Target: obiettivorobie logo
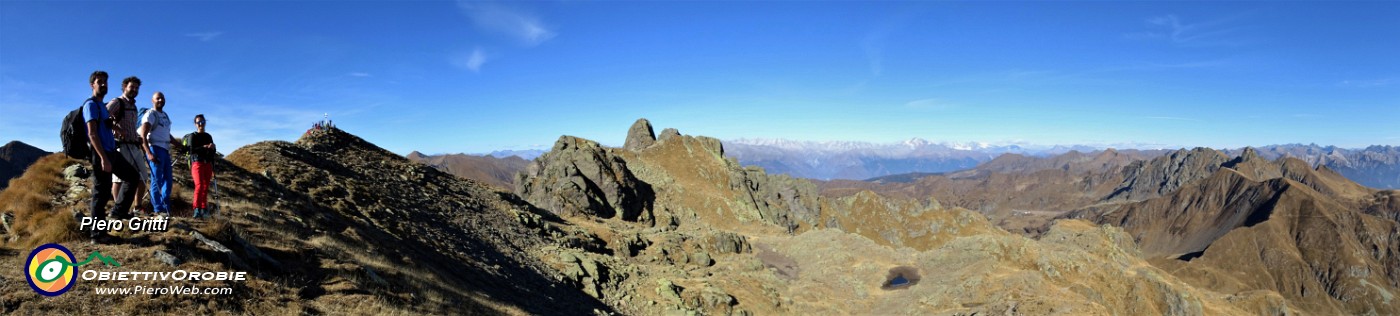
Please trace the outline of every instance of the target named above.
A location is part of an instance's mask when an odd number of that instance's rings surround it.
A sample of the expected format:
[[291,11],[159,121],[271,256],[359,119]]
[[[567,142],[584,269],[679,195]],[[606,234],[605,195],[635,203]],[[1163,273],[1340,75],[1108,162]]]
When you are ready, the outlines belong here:
[[51,297],[65,293],[73,287],[79,274],[78,267],[89,263],[96,259],[107,265],[120,267],[120,263],[95,251],[84,261],[75,263],[75,257],[70,250],[60,244],[50,243],[38,247],[32,251],[25,265],[26,278],[32,289],[40,294]]

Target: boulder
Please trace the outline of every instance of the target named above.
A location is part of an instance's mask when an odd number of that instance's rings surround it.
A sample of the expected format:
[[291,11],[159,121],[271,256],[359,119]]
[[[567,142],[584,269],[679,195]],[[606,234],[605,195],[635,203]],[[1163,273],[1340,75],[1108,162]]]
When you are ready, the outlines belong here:
[[714,261],[708,253],[702,252],[698,252],[691,255],[691,262],[702,267],[706,267],[714,265]]
[[681,300],[680,294],[683,290],[683,288],[666,279],[657,280],[658,286],[655,290],[657,295],[670,302],[680,302]]
[[156,250],[152,255],[159,261],[165,263],[170,266],[174,267],[178,266],[181,262],[178,258],[164,251]]
[[624,148],[635,151],[644,149],[656,143],[656,138],[651,125],[647,119],[643,118],[637,120],[629,129],[625,142]]
[[706,243],[715,251],[719,253],[747,253],[752,252],[752,248],[745,236],[736,233],[721,231],[716,231],[706,236]]

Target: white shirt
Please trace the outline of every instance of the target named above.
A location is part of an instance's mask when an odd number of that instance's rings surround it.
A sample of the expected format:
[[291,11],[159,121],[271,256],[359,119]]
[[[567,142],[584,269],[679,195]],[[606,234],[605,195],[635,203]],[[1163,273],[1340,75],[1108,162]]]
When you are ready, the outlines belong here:
[[140,120],[140,125],[151,124],[148,142],[153,146],[169,150],[170,130],[171,123],[166,113],[151,108]]

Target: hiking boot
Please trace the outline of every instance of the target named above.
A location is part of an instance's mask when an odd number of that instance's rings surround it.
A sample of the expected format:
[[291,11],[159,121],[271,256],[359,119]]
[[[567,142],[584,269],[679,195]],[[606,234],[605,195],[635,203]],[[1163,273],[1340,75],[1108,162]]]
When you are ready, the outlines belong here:
[[89,232],[89,237],[93,243],[98,244],[108,244],[115,243],[118,239],[105,231],[97,230],[93,230]]

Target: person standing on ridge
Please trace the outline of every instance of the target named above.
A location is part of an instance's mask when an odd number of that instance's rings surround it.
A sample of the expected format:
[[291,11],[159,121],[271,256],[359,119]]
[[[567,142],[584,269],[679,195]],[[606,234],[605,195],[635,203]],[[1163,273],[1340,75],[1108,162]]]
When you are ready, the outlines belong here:
[[[139,93],[139,89],[142,83],[140,79],[134,76],[129,76],[122,81],[123,94],[112,100],[106,105],[108,111],[116,121],[112,126],[120,159],[125,159],[128,165],[132,166],[138,173],[139,179],[150,179],[150,173],[147,169],[147,160],[141,147],[142,141],[138,132],[139,113],[136,104],[135,98]],[[121,181],[120,190],[120,196],[116,200],[130,199],[138,205],[144,185],[144,181],[139,180],[133,181],[129,179],[117,177]],[[130,193],[125,189],[129,186],[133,187]]]
[[[88,81],[92,90],[92,96],[83,104],[86,117],[87,135],[93,154],[88,157],[93,169],[92,176],[92,199],[89,208],[90,214],[97,222],[107,219],[108,212],[102,209],[113,196],[111,192],[113,175],[129,182],[137,182],[139,174],[135,168],[119,157],[112,127],[113,123],[110,113],[104,105],[102,100],[107,92],[108,73],[98,70],[91,74]],[[119,219],[130,217],[129,210],[135,187],[122,185],[120,194],[116,196],[116,204],[111,210],[112,216]],[[89,237],[96,241],[100,241],[109,235],[104,231],[94,229],[89,231]]]
[[213,161],[217,159],[216,148],[211,135],[205,132],[207,121],[203,114],[197,114],[194,121],[197,131],[191,135],[188,147],[190,151],[191,169],[194,185],[194,199],[193,203],[194,211],[193,217],[197,218],[209,216],[207,203],[211,182],[213,178]]
[[149,163],[150,177],[148,186],[154,216],[170,217],[170,209],[168,203],[172,185],[172,177],[171,172],[172,164],[169,152],[170,128],[171,123],[167,115],[163,110],[165,103],[165,98],[162,92],[155,92],[152,97],[152,110],[146,112],[141,119],[141,126],[138,131],[142,144],[142,148]]

